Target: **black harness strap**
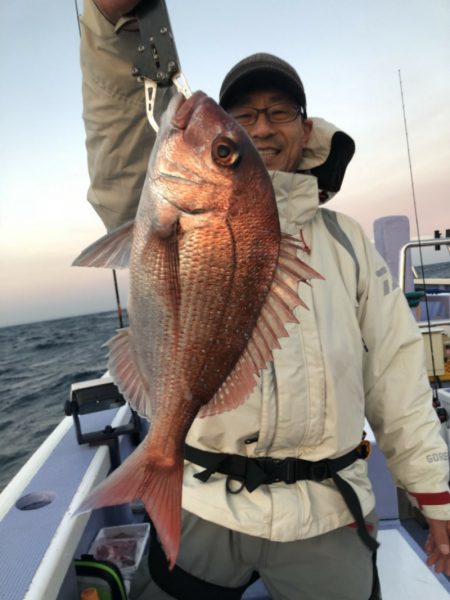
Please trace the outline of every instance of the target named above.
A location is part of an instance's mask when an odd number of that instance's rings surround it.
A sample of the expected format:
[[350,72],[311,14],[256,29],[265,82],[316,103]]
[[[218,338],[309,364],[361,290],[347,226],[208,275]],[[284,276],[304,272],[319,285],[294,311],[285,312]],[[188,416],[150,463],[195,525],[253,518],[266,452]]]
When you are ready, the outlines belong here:
[[350,484],[339,476],[333,465],[330,465],[331,476],[336,486],[340,492],[350,511],[355,520],[358,534],[364,543],[372,552],[376,552],[379,544],[369,533],[367,529],[359,500],[354,490]]
[[364,459],[368,456],[367,445],[363,443],[359,447],[336,459],[326,459],[314,462],[290,457],[283,459],[276,459],[268,457],[256,458],[234,454],[216,453],[201,450],[185,444],[185,458],[191,462],[203,466],[205,470],[195,475],[201,481],[206,482],[215,471],[227,475],[227,489],[231,490],[228,485],[230,479],[239,481],[242,485],[238,492],[244,487],[250,492],[256,489],[259,485],[280,482],[291,484],[301,480],[308,480],[318,482],[331,478],[340,492],[356,522],[358,534],[367,547],[374,553],[379,545],[377,541],[371,537],[367,529],[359,500],[352,486],[339,476],[338,472],[354,463],[357,459]]
[[370,594],[369,600],[382,600],[380,583],[377,566],[377,552],[374,552],[372,556],[373,570],[373,575],[371,595]]

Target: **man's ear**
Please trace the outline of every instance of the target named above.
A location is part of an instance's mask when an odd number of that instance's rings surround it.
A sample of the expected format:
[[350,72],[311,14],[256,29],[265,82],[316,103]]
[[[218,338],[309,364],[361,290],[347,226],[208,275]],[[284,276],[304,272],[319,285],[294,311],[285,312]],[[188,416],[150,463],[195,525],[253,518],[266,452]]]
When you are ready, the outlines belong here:
[[302,124],[304,133],[304,144],[305,146],[308,142],[313,128],[313,120],[308,118],[302,120]]

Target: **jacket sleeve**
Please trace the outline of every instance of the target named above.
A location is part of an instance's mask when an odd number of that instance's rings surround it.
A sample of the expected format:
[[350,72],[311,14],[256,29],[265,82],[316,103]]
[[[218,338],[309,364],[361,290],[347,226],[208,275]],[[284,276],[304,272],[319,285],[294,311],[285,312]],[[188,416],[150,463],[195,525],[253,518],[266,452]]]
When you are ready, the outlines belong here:
[[385,455],[390,470],[397,485],[407,491],[413,505],[418,506],[429,518],[450,519],[449,467],[448,449],[440,434],[440,424],[432,404],[432,395],[426,371],[423,339],[402,291],[393,279],[387,266],[366,236],[360,230],[361,259],[358,289],[358,316],[366,350],[364,360],[364,385],[366,400],[366,416],[375,434],[378,445]]
[[88,199],[98,213],[108,230],[114,229],[135,216],[146,172],[149,155],[155,139],[155,135],[146,118],[143,85],[130,74],[139,42],[138,31],[129,31],[123,28],[123,18],[115,27],[100,13],[92,0],[84,0],[84,11],[81,21],[81,38],[80,57],[82,73],[83,115],[86,133],[86,143],[90,183]]

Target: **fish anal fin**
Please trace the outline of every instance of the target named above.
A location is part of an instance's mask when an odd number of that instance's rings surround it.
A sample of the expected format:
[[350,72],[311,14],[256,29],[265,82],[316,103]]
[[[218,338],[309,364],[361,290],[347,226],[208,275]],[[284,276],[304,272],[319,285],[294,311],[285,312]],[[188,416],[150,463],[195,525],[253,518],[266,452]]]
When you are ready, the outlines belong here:
[[297,252],[300,248],[299,241],[291,236],[283,234],[280,249],[280,256],[270,289],[246,348],[232,371],[213,398],[199,410],[198,417],[210,416],[236,408],[244,402],[253,390],[256,384],[256,377],[260,369],[264,368],[269,361],[273,360],[272,351],[280,347],[279,339],[288,335],[285,325],[289,323],[299,323],[293,311],[296,306],[307,307],[298,294],[299,282],[307,283],[310,278],[324,279],[321,275],[297,257]]
[[102,237],[98,240],[86,248],[72,263],[73,266],[102,267],[116,269],[128,267],[130,258],[133,233],[134,221],[130,221]]
[[152,454],[144,441],[125,461],[122,465],[115,470],[101,483],[95,488],[76,510],[74,514],[79,514],[93,509],[127,503],[139,498],[143,503],[157,531],[169,562],[169,569],[174,568],[179,549],[181,526],[181,502],[183,467],[183,457],[181,453],[171,461],[152,458]]
[[142,416],[148,419],[151,417],[151,404],[148,386],[142,377],[134,358],[130,345],[130,335],[128,327],[120,330],[118,334],[107,342],[109,349],[108,368],[113,379],[121,392],[132,407],[135,410]]

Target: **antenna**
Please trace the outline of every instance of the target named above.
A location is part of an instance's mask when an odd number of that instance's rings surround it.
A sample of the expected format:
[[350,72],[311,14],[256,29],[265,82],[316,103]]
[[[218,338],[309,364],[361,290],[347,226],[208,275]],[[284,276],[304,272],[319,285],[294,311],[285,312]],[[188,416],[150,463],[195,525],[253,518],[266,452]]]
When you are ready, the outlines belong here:
[[427,324],[433,375],[433,401],[436,407],[439,404],[436,385],[439,380],[436,374],[435,361],[432,342],[431,331],[431,325],[428,301],[426,291],[426,287],[422,249],[421,238],[419,227],[418,214],[415,191],[410,150],[407,124],[403,89],[400,68],[398,72],[401,97],[404,123],[407,151],[412,192],[415,220],[418,240],[418,244],[423,286],[425,294],[424,296],[426,311]]

